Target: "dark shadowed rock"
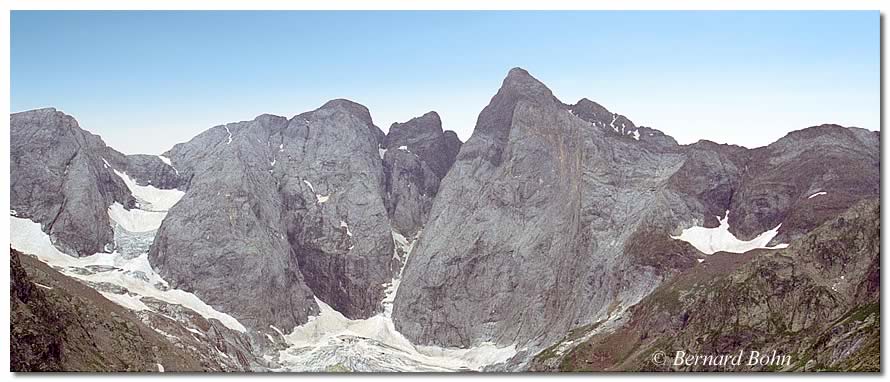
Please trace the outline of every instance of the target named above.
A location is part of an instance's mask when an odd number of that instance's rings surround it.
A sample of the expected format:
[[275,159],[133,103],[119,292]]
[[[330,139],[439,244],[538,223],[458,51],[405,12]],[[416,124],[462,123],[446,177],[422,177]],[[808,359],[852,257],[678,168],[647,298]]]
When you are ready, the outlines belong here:
[[407,151],[415,154],[433,170],[439,179],[443,178],[452,165],[460,148],[460,142],[455,133],[451,131],[443,132],[439,115],[435,112],[429,112],[420,117],[414,118],[404,123],[394,123],[390,128],[385,140],[385,149],[393,150],[404,146]]
[[775,241],[786,242],[805,234],[827,220],[841,213],[860,200],[880,196],[880,141],[879,136],[865,129],[847,128],[835,125],[822,125],[792,132],[768,146],[751,150],[750,159],[746,164],[743,178],[729,208],[731,212],[729,222],[739,237],[748,239],[767,229],[783,224]]
[[386,183],[386,206],[393,228],[408,237],[413,236],[423,225],[426,221],[441,180],[452,166],[462,143],[453,131],[443,131],[438,113],[430,112],[404,123],[393,123],[385,140],[384,167]]

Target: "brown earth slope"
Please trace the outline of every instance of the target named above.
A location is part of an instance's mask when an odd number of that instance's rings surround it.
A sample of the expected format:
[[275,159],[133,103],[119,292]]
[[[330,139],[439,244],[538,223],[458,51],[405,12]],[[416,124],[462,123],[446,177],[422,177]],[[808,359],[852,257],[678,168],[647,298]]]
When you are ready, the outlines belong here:
[[[797,371],[880,371],[880,204],[878,198],[861,202],[780,251],[757,250],[742,254],[717,253],[706,261],[668,281],[630,310],[628,321],[615,330],[597,335],[559,356],[551,348],[540,353],[531,365],[531,370],[568,371],[760,371],[774,370]],[[744,354],[741,365],[715,366],[711,365],[673,366],[678,351],[699,355]],[[788,364],[747,366],[751,351],[791,356]],[[658,352],[664,355],[660,362],[652,362]]]
[[202,367],[193,357],[176,347],[160,334],[146,326],[129,311],[113,303],[88,286],[61,274],[44,263],[11,249],[10,254],[11,279],[10,286],[11,325],[10,330],[10,368],[14,372],[73,371],[132,371],[136,372],[169,371],[204,371]]

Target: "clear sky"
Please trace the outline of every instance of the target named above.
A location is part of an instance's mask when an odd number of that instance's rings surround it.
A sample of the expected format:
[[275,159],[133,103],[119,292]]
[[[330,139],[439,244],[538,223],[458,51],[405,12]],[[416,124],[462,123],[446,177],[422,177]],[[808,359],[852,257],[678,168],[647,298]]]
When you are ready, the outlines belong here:
[[402,122],[432,109],[440,113],[445,129],[455,130],[463,141],[470,136],[479,112],[490,101],[510,67],[521,66],[549,86],[562,101],[570,104],[585,96],[641,125],[658,128],[685,144],[704,139],[753,147],[765,145],[791,131],[825,122],[878,130],[880,126],[879,12],[431,12],[14,12],[11,17],[11,110],[16,111],[52,106],[74,116],[83,128],[102,136],[107,144],[123,152],[158,154],[217,124],[252,119],[263,112],[289,117],[316,108],[331,98],[347,98],[368,106],[376,124],[386,131],[392,122]]

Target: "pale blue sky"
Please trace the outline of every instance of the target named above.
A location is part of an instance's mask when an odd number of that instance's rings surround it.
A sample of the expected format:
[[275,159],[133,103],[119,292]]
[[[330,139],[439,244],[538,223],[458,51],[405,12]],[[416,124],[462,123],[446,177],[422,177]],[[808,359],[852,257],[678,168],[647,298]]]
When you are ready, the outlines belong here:
[[479,112],[486,105],[511,67],[521,66],[549,86],[562,101],[570,104],[585,96],[641,125],[656,127],[686,144],[702,139],[755,147],[770,143],[789,131],[826,122],[878,130],[880,122],[879,12],[863,12],[357,12],[11,12],[11,109],[16,112],[50,105],[73,115],[85,129],[102,136],[108,144],[125,153],[160,153],[216,124],[251,119],[262,113],[290,116],[316,108],[331,98],[347,98],[366,105],[381,129],[434,109],[442,116],[444,128],[455,130],[464,141],[470,136]]

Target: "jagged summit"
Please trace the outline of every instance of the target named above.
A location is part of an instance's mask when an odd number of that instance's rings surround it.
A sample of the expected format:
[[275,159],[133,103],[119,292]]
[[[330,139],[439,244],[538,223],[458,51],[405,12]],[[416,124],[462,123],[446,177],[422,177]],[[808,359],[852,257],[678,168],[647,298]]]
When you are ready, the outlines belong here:
[[602,120],[611,118],[612,114],[608,109],[598,103],[592,101],[587,98],[582,98],[574,105],[570,105],[570,109],[577,115],[582,115],[591,119]]
[[544,84],[530,74],[524,69],[516,67],[510,70],[503,82],[500,90],[498,94],[536,98],[542,97],[549,98],[554,98],[551,90]]

